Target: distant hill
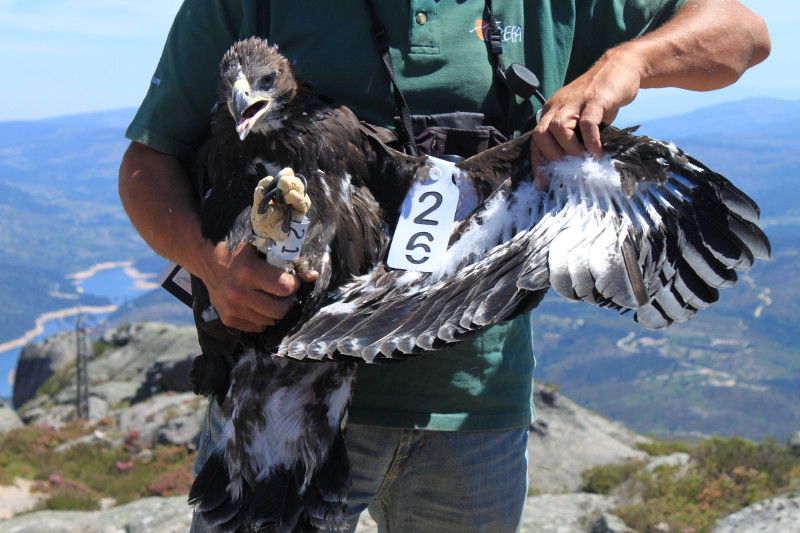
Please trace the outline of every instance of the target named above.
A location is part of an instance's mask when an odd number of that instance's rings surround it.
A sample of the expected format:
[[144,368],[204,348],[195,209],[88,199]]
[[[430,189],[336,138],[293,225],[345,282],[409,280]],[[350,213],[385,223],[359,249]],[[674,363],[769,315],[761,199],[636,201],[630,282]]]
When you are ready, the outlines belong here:
[[[663,332],[647,332],[629,317],[549,296],[533,316],[538,357],[537,379],[557,383],[563,391],[580,403],[643,432],[725,434],[735,433],[755,438],[773,434],[780,438],[800,428],[800,361],[796,328],[800,310],[800,271],[794,263],[800,248],[800,139],[795,132],[800,109],[800,100],[761,99],[714,106],[684,115],[645,123],[641,132],[671,141],[734,182],[761,204],[763,225],[773,242],[773,261],[758,264],[734,289],[722,291],[720,303],[688,323],[674,326]],[[52,295],[68,288],[62,276],[102,261],[134,260],[143,271],[157,271],[161,266],[130,224],[117,197],[117,169],[126,145],[123,132],[134,111],[130,109],[28,122],[0,122],[0,243],[7,252],[0,262],[0,295],[7,304],[0,308],[0,342],[19,336],[43,312],[70,304]],[[167,308],[163,292],[123,306],[115,321],[141,320],[157,310],[185,323],[187,313],[179,306]]]
[[[0,246],[6,252],[0,265],[0,296],[6,304],[0,310],[0,343],[13,339],[32,327],[36,316],[44,312],[74,305],[74,300],[65,300],[56,294],[73,292],[64,276],[103,261],[132,260],[148,257],[153,254],[135,232],[120,203],[117,191],[117,172],[122,155],[128,143],[124,136],[124,130],[134,111],[129,109],[35,121],[0,122]],[[90,296],[84,296],[83,304],[99,303]]]
[[[753,99],[739,102],[719,104],[683,115],[650,121],[642,125],[640,132],[653,137],[673,142],[711,168],[730,179],[758,202],[762,210],[762,221],[768,225],[779,224],[784,217],[799,217],[800,212],[800,141],[796,133],[796,125],[800,117],[800,100]],[[793,218],[792,226],[797,226],[800,219]]]
[[[660,139],[676,141],[683,139],[699,137],[713,137],[733,133],[740,135],[783,123],[796,123],[800,118],[800,100],[795,99],[787,100],[768,98],[756,98],[733,102],[723,103],[699,109],[688,113],[645,121],[641,126],[640,132]],[[628,125],[618,124],[620,127]]]

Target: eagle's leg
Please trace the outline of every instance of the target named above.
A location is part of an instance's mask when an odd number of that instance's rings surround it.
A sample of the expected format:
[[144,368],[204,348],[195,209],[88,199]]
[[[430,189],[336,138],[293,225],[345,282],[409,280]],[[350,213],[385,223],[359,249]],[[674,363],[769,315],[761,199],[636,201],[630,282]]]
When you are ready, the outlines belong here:
[[289,359],[264,357],[249,350],[244,353],[232,372],[230,391],[223,405],[224,426],[221,442],[196,479],[190,495],[190,502],[200,512],[211,531],[224,532],[265,528],[269,531],[290,532],[303,524],[336,530],[346,526],[346,505],[350,482],[350,471],[343,440],[343,432],[355,367],[353,363],[308,363]]
[[311,201],[306,192],[306,181],[302,175],[295,175],[291,168],[284,168],[275,177],[269,176],[262,178],[254,191],[254,201],[251,213],[251,220],[255,232],[258,236],[271,239],[275,241],[281,241],[287,238],[289,230],[286,226],[287,213],[290,208],[293,216],[302,217],[310,209]]
[[270,264],[291,273],[296,273],[298,260],[309,221],[306,215],[312,202],[306,192],[307,183],[303,175],[293,173],[292,168],[284,168],[274,177],[268,176],[260,180],[254,191],[254,199],[250,216],[253,232],[248,241],[264,254]]

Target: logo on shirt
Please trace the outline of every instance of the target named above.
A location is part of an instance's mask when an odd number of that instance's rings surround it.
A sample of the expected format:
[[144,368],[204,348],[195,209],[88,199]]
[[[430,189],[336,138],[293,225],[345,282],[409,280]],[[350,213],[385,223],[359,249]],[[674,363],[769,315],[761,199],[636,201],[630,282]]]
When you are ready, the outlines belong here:
[[[496,21],[503,42],[509,42],[514,43],[522,41],[522,26],[509,25],[503,26],[502,21]],[[474,28],[470,30],[471,33],[475,33],[481,40],[487,41],[489,32],[489,23],[481,19],[476,21]]]

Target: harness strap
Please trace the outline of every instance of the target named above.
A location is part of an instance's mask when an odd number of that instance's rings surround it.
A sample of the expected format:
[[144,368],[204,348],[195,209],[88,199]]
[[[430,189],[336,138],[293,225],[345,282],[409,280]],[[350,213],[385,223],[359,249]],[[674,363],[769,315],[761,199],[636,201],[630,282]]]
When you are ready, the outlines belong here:
[[487,45],[495,67],[495,77],[499,81],[497,93],[500,106],[505,115],[505,122],[504,126],[506,135],[510,135],[512,130],[511,119],[511,97],[506,78],[506,71],[502,57],[502,33],[499,28],[493,13],[492,4],[492,0],[485,0],[486,9],[488,14],[489,23]]
[[375,46],[381,57],[394,89],[394,95],[401,122],[401,127],[398,135],[401,145],[406,153],[413,156],[417,156],[418,152],[416,144],[414,139],[410,111],[404,96],[396,80],[394,72],[393,64],[390,53],[388,37],[385,28],[376,14],[372,0],[366,0],[372,21],[372,29]]
[[[539,82],[537,77],[523,65],[514,63],[506,70],[502,56],[502,33],[493,14],[492,0],[485,0],[489,26],[486,41],[494,68],[494,75],[498,82],[497,91],[500,107],[505,116],[505,121],[503,134],[510,137],[513,132],[511,117],[512,93],[527,99],[534,95],[543,105],[545,100],[539,91]],[[393,90],[400,121],[397,134],[403,150],[408,154],[416,156],[419,152],[413,132],[411,113],[404,96],[397,82],[390,53],[388,35],[374,8],[373,0],[365,0],[370,13],[374,41],[393,86]],[[539,117],[531,117],[535,121]]]

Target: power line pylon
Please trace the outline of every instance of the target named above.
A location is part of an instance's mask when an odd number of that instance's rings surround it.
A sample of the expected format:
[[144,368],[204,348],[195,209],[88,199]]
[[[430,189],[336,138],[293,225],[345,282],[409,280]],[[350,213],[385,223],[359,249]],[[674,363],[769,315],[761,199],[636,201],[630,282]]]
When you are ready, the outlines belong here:
[[89,414],[88,395],[89,397],[87,368],[88,354],[86,327],[83,315],[78,315],[75,325],[76,337],[76,359],[77,369],[76,376],[77,382],[76,405],[76,412],[78,417],[84,420],[88,420]]

